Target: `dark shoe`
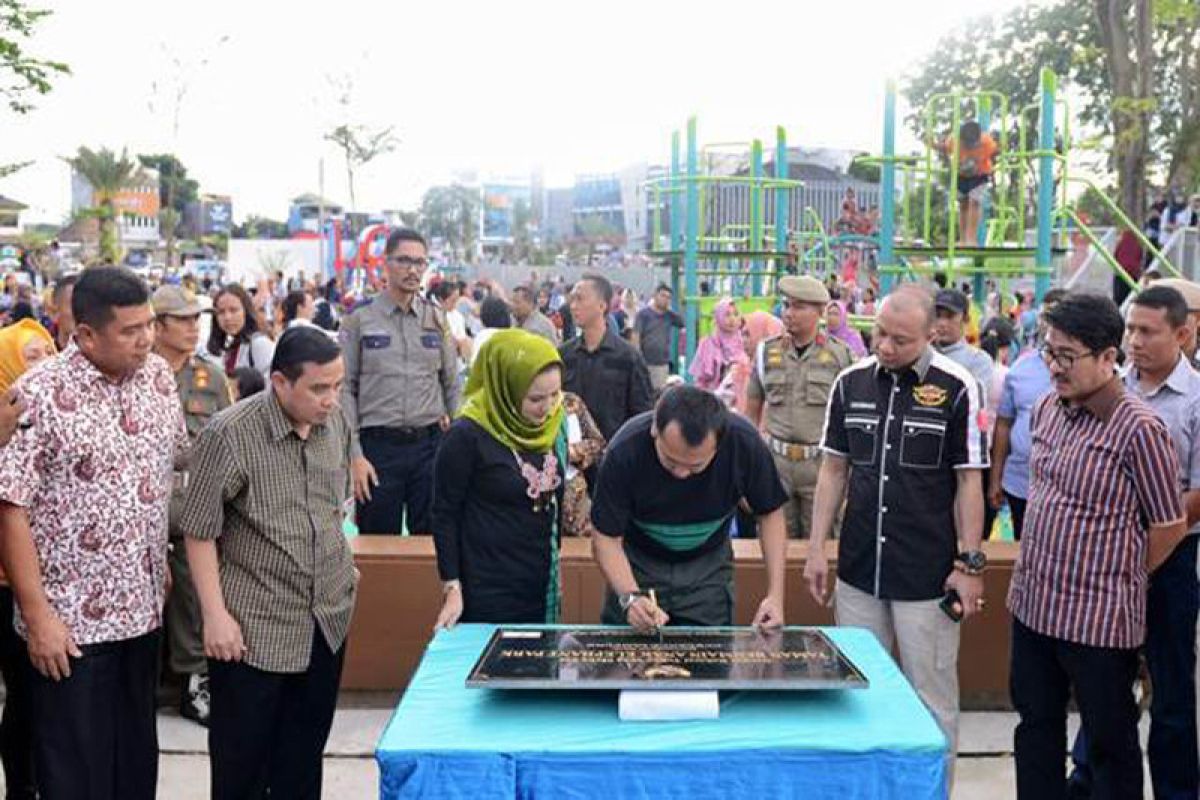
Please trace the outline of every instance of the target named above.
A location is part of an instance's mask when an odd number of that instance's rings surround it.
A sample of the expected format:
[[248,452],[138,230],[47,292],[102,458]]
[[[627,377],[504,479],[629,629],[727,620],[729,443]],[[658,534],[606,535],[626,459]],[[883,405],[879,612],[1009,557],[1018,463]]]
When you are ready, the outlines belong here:
[[208,684],[208,676],[204,674],[193,674],[188,677],[182,691],[180,705],[180,712],[182,716],[208,728],[208,723],[210,711],[210,698]]

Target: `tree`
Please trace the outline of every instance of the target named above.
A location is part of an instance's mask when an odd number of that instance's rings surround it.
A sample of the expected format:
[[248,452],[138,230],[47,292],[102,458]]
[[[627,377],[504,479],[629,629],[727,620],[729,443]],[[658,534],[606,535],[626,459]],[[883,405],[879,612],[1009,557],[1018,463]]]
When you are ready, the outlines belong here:
[[178,210],[169,206],[165,206],[160,209],[158,217],[160,232],[165,242],[166,258],[167,267],[175,267],[176,243],[179,227],[183,217]]
[[95,151],[80,145],[76,155],[64,160],[89,183],[93,190],[93,198],[96,204],[95,212],[100,221],[100,256],[103,261],[115,263],[119,260],[120,249],[115,198],[123,190],[129,187],[139,175],[139,166],[128,157],[127,151],[123,150],[119,156],[112,150],[104,148]]
[[249,215],[241,225],[234,225],[232,229],[232,237],[237,238],[262,239],[288,239],[287,223],[255,215]]
[[394,126],[373,130],[361,125],[341,124],[325,135],[325,139],[336,145],[343,153],[347,176],[351,210],[357,210],[354,177],[356,170],[378,157],[394,151],[400,140],[394,136]]
[[473,253],[478,237],[480,200],[478,190],[455,184],[450,186],[432,187],[424,193],[420,207],[421,226],[428,236],[442,238],[454,249],[466,254]]
[[[1072,85],[1070,91],[1062,93],[1071,103],[1075,139],[1081,125],[1098,131],[1106,145],[1107,166],[1116,176],[1118,203],[1134,220],[1140,220],[1152,171],[1159,168],[1168,183],[1191,187],[1200,169],[1200,12],[1193,0],[1053,0],[1049,3],[1024,5],[999,18],[990,16],[974,20],[942,40],[906,81],[905,94],[913,108],[921,109],[933,94],[957,87],[1000,92],[1009,98],[1011,109],[1022,109],[1038,102],[1040,67],[1049,67]],[[923,136],[922,120],[916,115],[908,121]],[[1036,114],[1030,114],[1026,122],[1036,123]]]
[[138,160],[142,167],[157,170],[160,179],[159,184],[160,204],[162,208],[172,208],[181,215],[186,213],[187,206],[199,199],[199,182],[188,177],[188,170],[175,155],[171,154],[138,155]]
[[52,78],[70,73],[69,67],[65,63],[37,58],[27,53],[24,42],[32,36],[35,28],[42,20],[53,13],[49,10],[31,9],[21,0],[0,0],[0,95],[13,113],[24,114],[32,110],[33,104],[28,98],[32,95],[45,95],[52,89]]

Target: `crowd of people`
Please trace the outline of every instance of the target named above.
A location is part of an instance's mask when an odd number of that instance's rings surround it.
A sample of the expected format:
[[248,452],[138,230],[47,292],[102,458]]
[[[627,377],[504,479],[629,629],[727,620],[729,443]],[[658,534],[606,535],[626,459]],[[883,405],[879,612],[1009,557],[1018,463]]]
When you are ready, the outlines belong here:
[[[1142,651],[1152,680],[1150,766],[1157,797],[1200,793],[1196,732],[1197,523],[1200,515],[1200,375],[1195,369],[1200,287],[1165,280],[1134,295],[1123,315],[1111,299],[1059,290],[1007,304],[941,285],[904,284],[876,302],[872,287],[802,275],[781,277],[771,309],[719,296],[685,379],[676,370],[686,328],[670,286],[659,285],[646,302],[600,275],[515,286],[429,275],[427,244],[419,232],[398,228],[388,236],[382,289],[368,298],[349,298],[342,286],[274,276],[251,288],[184,281],[153,289],[122,267],[96,267],[59,281],[41,298],[12,285],[0,341],[0,549],[7,587],[0,591],[0,664],[7,688],[0,747],[10,797],[150,798],[157,782],[155,698],[163,663],[179,681],[181,713],[209,727],[213,797],[320,797],[321,755],[332,721],[358,578],[342,528],[350,515],[363,533],[431,535],[443,588],[435,624],[558,622],[562,536],[588,537],[607,587],[601,622],[651,631],[663,625],[732,625],[733,536],[759,538],[767,582],[752,621],[766,631],[784,624],[786,541],[808,540],[804,585],[818,603],[833,603],[838,624],[868,627],[890,650],[947,737],[950,776],[957,742],[959,624],[983,611],[987,561],[982,545],[1005,507],[1022,546],[1009,597],[1018,796],[1065,797],[1066,698],[1073,691],[1083,719],[1070,786],[1083,797],[1140,797],[1142,779],[1134,685]],[[837,542],[836,576],[825,558],[829,539]]]

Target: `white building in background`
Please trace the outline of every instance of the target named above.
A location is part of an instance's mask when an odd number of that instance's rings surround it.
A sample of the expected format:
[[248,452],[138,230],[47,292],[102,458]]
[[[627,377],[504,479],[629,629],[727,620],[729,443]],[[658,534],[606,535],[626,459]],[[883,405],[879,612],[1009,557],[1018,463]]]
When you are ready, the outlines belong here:
[[[113,199],[118,215],[118,229],[122,246],[130,251],[152,250],[160,246],[161,239],[159,225],[160,198],[159,193],[160,178],[156,169],[142,167],[130,186],[117,193]],[[72,214],[100,206],[93,186],[80,174],[72,169]]]

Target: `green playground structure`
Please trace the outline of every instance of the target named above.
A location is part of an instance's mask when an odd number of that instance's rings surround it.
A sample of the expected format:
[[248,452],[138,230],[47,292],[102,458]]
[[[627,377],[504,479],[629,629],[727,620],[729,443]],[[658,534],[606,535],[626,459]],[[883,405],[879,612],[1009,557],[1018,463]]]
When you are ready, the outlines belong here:
[[[1066,254],[1069,234],[1079,232],[1118,277],[1136,290],[1136,284],[1081,218],[1069,199],[1071,187],[1091,188],[1116,221],[1134,233],[1144,249],[1161,262],[1170,274],[1180,273],[1111,200],[1088,179],[1068,172],[1071,140],[1069,103],[1060,93],[1058,79],[1051,69],[1043,69],[1040,76],[1041,102],[1013,112],[1006,96],[993,92],[952,91],[931,96],[922,110],[924,155],[896,154],[896,87],[889,81],[885,93],[883,155],[859,160],[880,167],[882,188],[878,265],[881,295],[886,295],[898,281],[920,279],[943,273],[949,285],[956,285],[956,277],[970,277],[975,303],[984,303],[988,278],[1004,289],[1014,278],[1033,277],[1035,302],[1040,302],[1056,272],[1054,258]],[[958,131],[969,103],[984,131],[998,124],[999,151],[993,171],[994,190],[985,205],[975,241],[966,245],[959,243],[958,170],[948,166],[959,161]],[[948,185],[946,231],[934,230],[934,183]],[[947,163],[935,155],[934,140],[940,122],[947,122],[950,144]],[[1036,196],[1032,230],[1028,229],[1028,197]],[[1031,142],[1030,118],[1037,116],[1036,143]],[[913,202],[920,202],[920,219],[914,219]],[[1017,141],[1009,141],[1014,129]]]
[[[746,310],[774,307],[775,281],[789,271],[825,277],[838,269],[837,249],[849,245],[875,248],[881,298],[900,282],[927,280],[943,274],[949,286],[969,277],[975,304],[985,304],[989,279],[1006,296],[1012,296],[1012,281],[1032,278],[1035,302],[1039,304],[1058,271],[1055,259],[1066,255],[1071,236],[1082,237],[1116,276],[1136,291],[1136,284],[1072,205],[1071,189],[1090,188],[1116,222],[1133,232],[1144,249],[1175,277],[1181,273],[1126,215],[1090,179],[1070,173],[1071,119],[1069,104],[1052,69],[1041,70],[1039,103],[1013,110],[1007,97],[997,92],[956,90],[931,96],[921,111],[925,153],[903,155],[896,152],[897,96],[895,82],[886,84],[882,155],[857,158],[857,162],[880,167],[880,211],[878,235],[829,234],[815,209],[803,207],[798,228],[789,230],[789,209],[804,183],[790,179],[785,129],[776,127],[774,176],[765,175],[762,142],[698,144],[696,117],[688,118],[683,140],[678,130],[672,136],[668,176],[645,183],[650,201],[653,255],[670,267],[673,293],[681,301],[687,330],[685,364],[692,362],[698,339],[708,331],[710,311],[721,293],[733,295]],[[959,243],[958,173],[959,127],[967,117],[976,119],[984,131],[996,128],[999,152],[994,160],[993,185],[972,243]],[[714,196],[732,186],[748,192],[749,223],[727,223],[709,231],[707,211]],[[717,150],[749,152],[749,175],[713,174]],[[946,229],[935,228],[934,183],[946,186]],[[950,136],[945,160],[936,153],[934,141],[940,125]],[[850,324],[864,328],[873,324],[870,317],[850,316]],[[702,278],[713,284],[711,295],[700,294]],[[664,237],[664,208],[669,215],[669,237]],[[766,220],[773,200],[773,221]]]

